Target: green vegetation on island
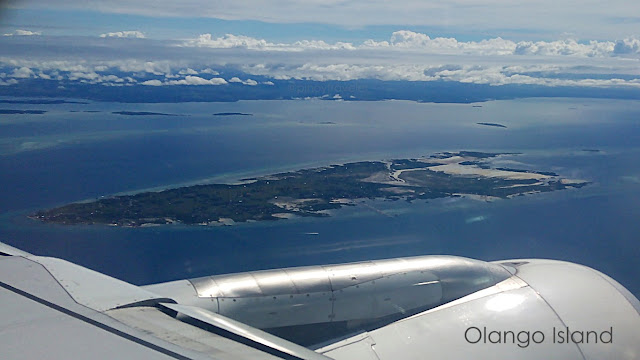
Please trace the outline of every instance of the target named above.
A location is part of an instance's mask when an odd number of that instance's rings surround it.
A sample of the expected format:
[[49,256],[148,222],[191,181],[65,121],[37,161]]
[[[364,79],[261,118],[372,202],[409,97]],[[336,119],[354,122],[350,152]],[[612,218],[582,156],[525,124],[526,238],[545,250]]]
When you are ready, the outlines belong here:
[[31,217],[46,222],[62,224],[106,224],[124,226],[139,226],[174,223],[212,225],[251,221],[274,220],[297,216],[329,216],[327,211],[355,205],[357,199],[423,200],[455,196],[468,196],[484,200],[581,187],[588,183],[584,181],[563,179],[553,173],[522,170],[491,168],[489,159],[503,154],[461,151],[454,153],[447,152],[416,159],[399,159],[384,161],[364,161],[282,173],[243,180],[240,184],[214,184],[190,186],[156,192],[146,192],[133,195],[117,196],[90,202],[75,203],[36,213]]

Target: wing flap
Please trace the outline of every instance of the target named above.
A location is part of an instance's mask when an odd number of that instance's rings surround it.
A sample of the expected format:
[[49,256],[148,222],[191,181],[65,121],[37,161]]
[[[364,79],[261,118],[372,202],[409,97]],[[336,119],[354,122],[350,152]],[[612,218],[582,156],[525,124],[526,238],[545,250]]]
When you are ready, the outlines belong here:
[[201,308],[191,306],[175,304],[163,304],[161,306],[176,312],[180,318],[184,321],[200,327],[204,327],[209,331],[262,351],[284,359],[303,360],[328,360],[330,359],[313,351],[260,330],[215,313],[210,312]]

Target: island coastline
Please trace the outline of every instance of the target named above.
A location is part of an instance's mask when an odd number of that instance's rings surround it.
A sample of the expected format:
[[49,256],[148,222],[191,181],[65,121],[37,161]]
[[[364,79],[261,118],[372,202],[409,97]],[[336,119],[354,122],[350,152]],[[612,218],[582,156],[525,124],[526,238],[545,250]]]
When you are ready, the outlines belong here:
[[377,161],[362,161],[280,173],[245,179],[236,184],[202,184],[164,190],[102,198],[94,201],[75,203],[37,212],[29,217],[45,222],[70,225],[79,224],[98,224],[133,227],[175,224],[219,226],[246,222],[279,220],[297,217],[329,217],[329,211],[348,206],[357,206],[357,199],[376,199],[413,201],[462,196],[481,201],[493,201],[522,195],[583,187],[588,181],[567,179],[551,172],[490,167],[489,160],[499,156],[516,154],[461,151],[439,153],[426,157]]

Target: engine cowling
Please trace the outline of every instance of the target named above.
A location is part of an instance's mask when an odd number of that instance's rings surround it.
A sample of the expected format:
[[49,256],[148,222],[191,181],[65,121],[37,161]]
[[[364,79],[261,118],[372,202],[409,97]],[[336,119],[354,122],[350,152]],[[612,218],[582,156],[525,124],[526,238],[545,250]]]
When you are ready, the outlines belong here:
[[515,260],[499,263],[516,269],[514,276],[502,282],[452,302],[355,337],[333,344],[318,351],[334,359],[397,359],[424,359],[427,353],[436,358],[459,359],[624,359],[640,359],[640,302],[616,281],[597,271],[584,266],[552,260]]
[[[288,328],[288,332],[297,333],[292,327],[332,324],[335,331],[344,332],[369,328],[394,321],[440,305],[491,286],[512,276],[508,268],[502,265],[454,256],[422,256],[334,265],[302,267],[213,276],[149,286],[150,291],[170,297],[179,303],[197,306],[262,329]],[[278,332],[282,337],[288,334]]]

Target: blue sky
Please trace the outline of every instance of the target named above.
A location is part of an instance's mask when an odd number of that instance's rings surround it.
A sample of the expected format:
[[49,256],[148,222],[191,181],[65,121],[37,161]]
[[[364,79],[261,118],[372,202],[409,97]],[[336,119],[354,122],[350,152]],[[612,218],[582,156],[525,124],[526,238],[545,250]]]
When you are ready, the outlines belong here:
[[406,0],[402,2],[392,2],[381,0],[309,0],[305,1],[273,0],[218,1],[188,0],[184,1],[150,0],[126,1],[122,0],[96,1],[69,0],[62,2],[39,0],[22,1],[11,0],[3,3],[5,8],[3,22],[9,27],[31,27],[58,34],[90,34],[103,31],[117,31],[124,27],[133,27],[146,32],[152,37],[171,38],[206,33],[224,32],[265,37],[273,41],[281,41],[313,36],[329,40],[351,41],[367,38],[376,39],[397,30],[407,29],[435,36],[452,36],[462,40],[479,40],[483,38],[501,37],[516,40],[554,40],[568,36],[585,40],[613,40],[639,35],[640,3],[624,0],[611,0],[605,3],[594,0],[523,0],[515,2],[506,0]]
[[239,20],[228,20],[210,17],[176,17],[164,16],[160,17],[132,14],[119,14],[80,9],[7,8],[4,13],[1,29],[5,32],[26,28],[49,35],[66,36],[80,35],[93,36],[108,32],[118,31],[122,29],[134,29],[144,32],[149,38],[164,39],[187,38],[204,33],[209,33],[219,36],[229,33],[269,39],[275,41],[292,41],[308,39],[321,39],[327,41],[342,41],[361,42],[368,39],[387,40],[391,33],[399,29],[405,29],[428,34],[435,37],[454,37],[463,41],[475,41],[498,36],[516,39],[540,39],[541,30],[527,29],[489,29],[482,31],[463,27],[433,26],[424,24],[404,25],[374,24],[351,28],[342,25],[317,22],[307,23],[275,23],[249,19]]
[[[33,78],[115,86],[224,85],[230,82],[255,85],[251,77],[264,79],[341,80],[368,79],[418,81],[452,81],[496,85],[512,84],[552,86],[619,87],[640,88],[640,14],[640,3],[618,0],[605,3],[592,0],[524,0],[517,2],[502,0],[445,0],[390,2],[380,0],[366,1],[310,0],[305,2],[248,0],[240,2],[187,0],[179,2],[161,0],[115,1],[103,2],[72,0],[59,3],[41,0],[5,2],[0,19],[0,85],[9,86]],[[238,81],[218,74],[221,68],[232,68],[244,76]]]

